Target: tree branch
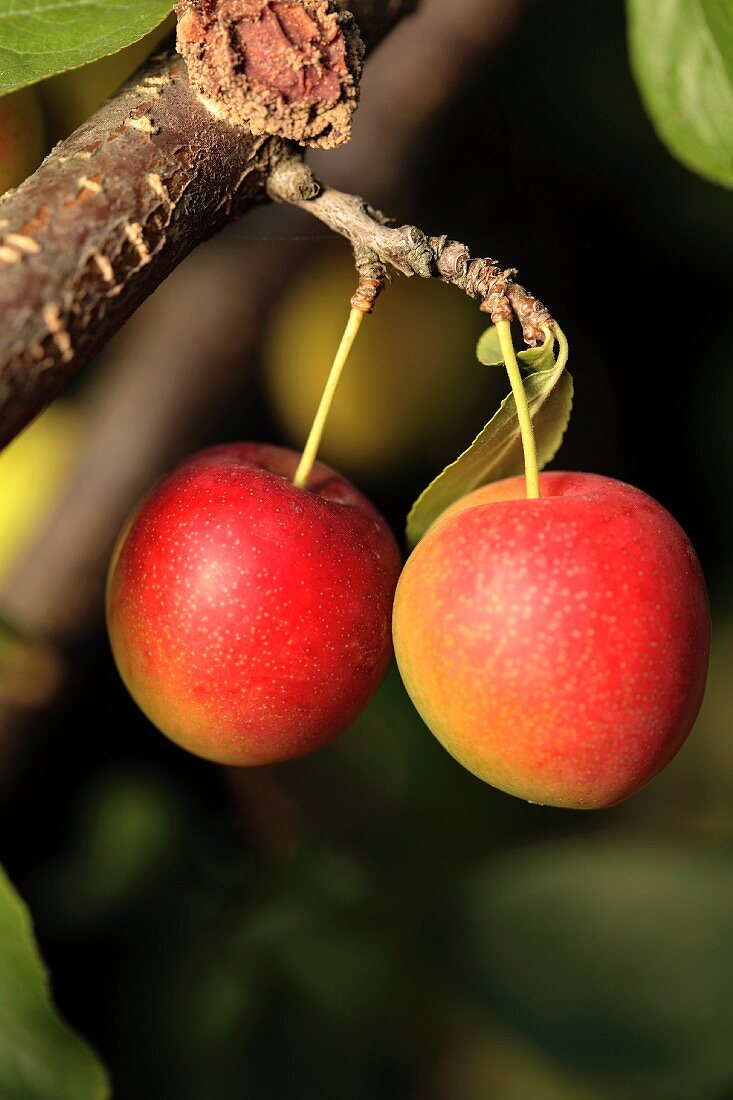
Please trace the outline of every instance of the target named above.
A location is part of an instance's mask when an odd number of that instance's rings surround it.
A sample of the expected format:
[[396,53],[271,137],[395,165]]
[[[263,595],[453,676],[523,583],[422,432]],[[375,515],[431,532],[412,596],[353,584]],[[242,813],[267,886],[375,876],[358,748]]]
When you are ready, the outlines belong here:
[[[111,546],[127,514],[152,481],[201,441],[200,431],[249,384],[248,361],[273,302],[295,270],[310,257],[313,246],[299,240],[301,214],[287,205],[267,212],[268,230],[277,234],[276,239],[241,239],[245,224],[200,249],[147,301],[116,340],[84,394],[86,428],[75,474],[40,532],[0,591],[2,606],[29,630],[66,645],[97,621]],[[373,83],[352,142],[342,152],[321,154],[337,162],[342,187],[378,189],[383,197],[395,195],[413,165],[409,157],[421,131],[435,120],[436,88],[419,85],[420,73],[440,71],[439,87],[447,105],[475,66],[514,27],[525,0],[453,0],[447,12],[443,0],[424,0],[418,16],[396,31],[370,64],[367,79]],[[379,137],[382,156],[374,158],[374,140]]]
[[312,147],[333,148],[349,140],[353,114],[357,106],[365,47],[353,15],[332,0],[250,0],[177,0],[177,49],[186,62],[189,81],[213,115],[256,134],[277,135]]
[[351,242],[361,283],[353,303],[370,313],[375,298],[386,282],[388,265],[407,277],[438,278],[481,301],[481,310],[490,314],[494,322],[515,317],[520,321],[527,344],[535,344],[544,341],[543,327],[552,321],[546,308],[514,280],[516,269],[502,269],[494,259],[472,259],[466,246],[443,236],[428,236],[415,226],[392,227],[383,215],[368,205],[364,199],[329,188],[318,181],[298,153],[285,154],[272,165],[267,182],[268,195],[275,201],[289,203],[309,213]]
[[[0,590],[2,607],[28,629],[68,650],[100,622],[106,569],[114,540],[129,511],[149,485],[201,439],[201,430],[210,432],[218,411],[230,407],[249,383],[249,358],[273,301],[294,271],[310,256],[313,247],[297,239],[303,215],[283,205],[266,213],[268,229],[277,239],[241,239],[245,224],[198,250],[141,308],[117,340],[83,394],[86,425],[75,470],[42,528]],[[423,0],[418,16],[397,29],[366,70],[368,89],[352,142],[341,151],[325,153],[345,189],[365,187],[390,201],[415,165],[410,157],[421,132],[434,123],[436,110],[445,108],[475,67],[515,26],[525,0],[450,0]],[[34,716],[4,698],[0,682],[0,760],[6,780],[11,763],[29,742],[27,726]],[[429,83],[419,79],[427,71],[437,78]],[[375,141],[379,141],[380,157],[374,157]]]
[[53,151],[36,173],[0,203],[0,403],[0,445],[6,444],[91,359],[182,258],[229,219],[261,199],[274,139],[254,138],[215,120],[190,92],[183,63],[171,55],[148,66],[85,125]]
[[[267,171],[282,147],[279,138],[252,135],[215,118],[191,90],[182,60],[167,54],[147,66],[80,129],[51,153],[35,174],[0,203],[0,448],[48,404],[187,254],[228,221],[264,199]],[[351,0],[350,6],[372,44],[415,5],[412,0]]]

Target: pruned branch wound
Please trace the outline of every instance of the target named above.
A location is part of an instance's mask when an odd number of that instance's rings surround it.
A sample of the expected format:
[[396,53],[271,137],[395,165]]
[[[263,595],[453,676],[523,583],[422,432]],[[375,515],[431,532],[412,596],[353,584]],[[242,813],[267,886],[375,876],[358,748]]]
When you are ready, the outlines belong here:
[[[195,247],[226,223],[266,197],[265,186],[270,163],[281,151],[282,139],[236,128],[213,116],[190,85],[182,59],[168,54],[145,67],[68,140],[60,144],[23,185],[0,200],[0,445],[4,446],[97,354],[130,315]],[[416,0],[350,0],[349,5],[369,46],[376,44],[398,19],[414,10]]]
[[[75,474],[55,503],[46,524],[28,546],[3,587],[3,602],[27,628],[64,646],[78,643],[99,621],[109,555],[123,521],[146,488],[180,456],[203,440],[199,432],[215,409],[224,410],[246,380],[248,359],[272,300],[310,251],[287,234],[292,221],[284,207],[277,222],[286,234],[275,242],[250,242],[241,256],[234,241],[209,252],[202,250],[139,314],[85,391],[89,411]],[[422,72],[433,70],[451,44],[442,74],[443,109],[469,76],[474,66],[500,41],[525,0],[450,0],[423,0],[412,34],[407,27],[399,43],[394,40],[376,64],[366,116],[340,170],[346,189],[368,189],[379,180],[381,189],[393,192],[410,167],[408,153],[436,106],[431,92],[415,100],[414,87]],[[20,749],[29,743],[23,715],[4,704],[0,689],[0,751],[5,775]],[[392,0],[373,0],[373,35],[379,10],[395,19],[399,6]],[[411,112],[394,114],[392,109],[411,95]],[[382,144],[379,165],[372,156],[375,132]],[[195,313],[204,297],[208,306],[201,317]],[[211,364],[216,362],[216,386],[211,385]],[[482,33],[465,34],[467,28],[481,26]],[[384,80],[399,60],[393,81]]]
[[187,64],[189,79],[201,102],[217,117],[253,133],[282,136],[304,145],[331,148],[349,140],[352,117],[358,103],[364,46],[354,17],[331,0],[240,0],[178,0],[177,47]]
[[[413,227],[393,228],[361,199],[320,186],[279,135],[258,135],[216,117],[190,85],[182,59],[167,54],[148,65],[67,141],[58,146],[30,179],[0,202],[0,448],[61,391],[181,260],[223,224],[270,196],[302,206],[353,242],[362,280],[356,302],[369,309],[385,282],[387,264],[406,274],[441,278],[478,298],[493,317],[518,316],[528,341],[535,342],[548,315],[535,299],[514,282],[514,271],[501,269],[493,260],[472,260],[466,247],[442,237],[430,237]],[[415,9],[416,0],[349,0],[365,41],[372,46],[396,20]],[[273,15],[273,4],[241,0],[243,9]],[[313,90],[313,83],[300,72],[294,86]],[[316,0],[304,9],[334,14]],[[201,0],[212,12],[216,0]],[[330,23],[321,27],[328,41]]]

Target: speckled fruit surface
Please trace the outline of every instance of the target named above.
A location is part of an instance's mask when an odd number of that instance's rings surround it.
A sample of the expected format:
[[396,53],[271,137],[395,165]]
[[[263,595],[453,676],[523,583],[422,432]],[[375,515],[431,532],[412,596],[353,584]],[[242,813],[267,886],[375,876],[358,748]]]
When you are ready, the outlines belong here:
[[634,487],[597,475],[552,472],[541,476],[542,500],[526,500],[524,478],[514,478],[482,488],[459,501],[436,522],[409,559],[398,586],[394,611],[394,645],[404,683],[423,719],[451,754],[473,773],[502,790],[533,802],[573,808],[599,808],[623,800],[651,779],[677,752],[693,725],[702,701],[709,659],[710,623],[704,580],[695,552],[680,526],[658,503]]
[[230,444],[205,451],[180,465],[141,505],[122,534],[111,565],[107,596],[108,627],[114,655],[124,682],[146,715],[172,740],[204,758],[236,765],[268,764],[298,757],[328,743],[349,725],[379,686],[392,656],[390,624],[393,595],[401,565],[399,552],[384,519],[355,488],[325,467],[316,465],[306,492],[290,484],[300,456],[282,449],[256,444]]

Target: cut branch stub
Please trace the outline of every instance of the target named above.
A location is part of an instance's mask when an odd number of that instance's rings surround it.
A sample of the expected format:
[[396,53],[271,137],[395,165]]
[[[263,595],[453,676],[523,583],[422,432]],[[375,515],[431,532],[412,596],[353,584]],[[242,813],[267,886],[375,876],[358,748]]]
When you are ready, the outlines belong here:
[[302,145],[331,148],[349,140],[352,118],[358,103],[364,48],[354,17],[331,0],[180,0],[176,7],[178,18],[177,48],[187,63],[189,81],[203,103],[211,112],[236,127],[254,133],[285,137]]

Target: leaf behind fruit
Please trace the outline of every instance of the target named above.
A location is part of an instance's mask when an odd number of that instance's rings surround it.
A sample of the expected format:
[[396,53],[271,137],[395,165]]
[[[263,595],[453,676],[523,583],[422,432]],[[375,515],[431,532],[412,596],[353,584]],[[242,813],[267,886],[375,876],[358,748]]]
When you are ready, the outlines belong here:
[[705,178],[728,187],[733,187],[733,0],[627,0],[631,64],[643,101],[661,140],[682,163]]
[[75,68],[118,51],[141,38],[164,20],[172,6],[170,0],[127,0],[123,3],[111,5],[94,0],[4,0],[0,9],[0,96],[58,73]]
[[35,942],[30,915],[1,868],[0,870],[0,1095],[6,1100],[106,1100],[110,1095],[110,1087],[105,1070],[94,1054],[59,1017],[51,1000],[48,977]]
[[[431,483],[414,504],[407,521],[407,536],[410,546],[415,546],[443,511],[465,495],[486,484],[524,472],[524,455],[514,395],[509,394],[493,417],[466,451]],[[562,363],[556,362],[553,352],[554,340],[550,336],[541,347],[522,351],[518,356],[521,364],[529,373],[524,382],[535,433],[539,468],[543,467],[554,458],[560,446],[571,415],[573,392],[572,378]],[[491,366],[503,363],[496,330],[493,325],[479,340],[477,355],[482,364]]]

